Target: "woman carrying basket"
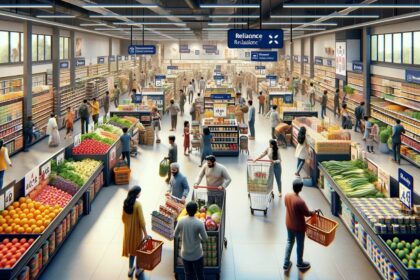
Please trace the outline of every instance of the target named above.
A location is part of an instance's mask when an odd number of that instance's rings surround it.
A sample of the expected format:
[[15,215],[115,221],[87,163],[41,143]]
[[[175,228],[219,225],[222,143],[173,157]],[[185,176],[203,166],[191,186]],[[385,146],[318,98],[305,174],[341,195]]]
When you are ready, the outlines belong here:
[[[127,197],[124,201],[122,219],[124,226],[123,246],[123,250],[122,255],[125,257],[129,257],[129,268],[128,277],[132,278],[135,269],[134,264],[137,248],[138,249],[144,239],[151,238],[147,233],[142,207],[139,201],[136,200],[140,197],[141,190],[140,186],[135,186],[129,190]],[[143,271],[136,265],[137,270],[136,273],[136,278],[138,278]]]
[[282,173],[281,164],[281,160],[280,153],[278,148],[277,141],[273,139],[272,138],[269,142],[270,146],[256,159],[255,158],[254,163],[262,158],[266,156],[272,161],[273,172],[276,179],[277,184],[279,193],[279,197],[281,197],[282,193],[281,192],[281,171]]

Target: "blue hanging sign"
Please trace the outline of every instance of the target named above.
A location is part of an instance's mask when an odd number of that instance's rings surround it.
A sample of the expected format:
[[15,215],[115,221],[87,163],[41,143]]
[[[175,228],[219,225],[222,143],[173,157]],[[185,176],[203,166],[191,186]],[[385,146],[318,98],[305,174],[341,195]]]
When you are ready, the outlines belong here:
[[328,59],[327,62],[327,66],[332,66],[333,64],[331,59]]
[[362,73],[363,71],[363,63],[361,62],[353,62],[352,64],[352,68],[353,72],[355,72]]
[[309,57],[307,56],[303,56],[303,62],[306,64],[310,63],[309,62]]
[[69,62],[67,61],[63,61],[59,63],[59,68],[61,69],[65,69],[69,68]]
[[131,55],[152,55],[156,54],[156,49],[155,45],[129,45],[128,50],[128,54]]
[[224,76],[222,75],[215,75],[214,78],[214,80],[224,80]]
[[258,70],[264,70],[267,68],[264,66],[255,66],[255,69]]
[[104,64],[105,62],[105,57],[98,57],[97,59],[97,63],[100,64]]
[[266,75],[266,79],[271,80],[277,80],[277,76],[275,75]]
[[191,51],[189,48],[188,44],[180,44],[179,47],[179,53],[190,53]]
[[168,65],[167,68],[167,70],[178,70],[178,66],[170,65]]
[[314,61],[316,65],[323,65],[323,58],[321,57],[315,57]]
[[159,80],[166,79],[166,75],[155,75],[155,79],[161,79]]
[[406,73],[405,80],[408,82],[420,84],[420,71],[418,70],[406,70]]
[[117,58],[118,61],[121,61],[122,60],[122,56],[120,55],[118,55]]
[[220,100],[228,100],[232,99],[232,96],[229,94],[211,94],[211,99]]
[[115,56],[109,56],[109,62],[115,62]]
[[410,174],[403,170],[403,169],[399,168],[398,171],[399,192],[399,196],[400,200],[404,205],[410,209],[412,208],[413,204],[413,193],[414,183],[413,178]]
[[256,61],[269,62],[273,62],[277,61],[277,51],[251,51],[251,61]]
[[85,59],[83,58],[77,58],[75,61],[75,65],[76,67],[80,67],[85,66]]
[[266,49],[283,48],[283,31],[280,29],[230,29],[228,32],[228,48],[255,48]]
[[293,59],[295,62],[299,62],[299,56],[295,55],[294,57],[293,55]]

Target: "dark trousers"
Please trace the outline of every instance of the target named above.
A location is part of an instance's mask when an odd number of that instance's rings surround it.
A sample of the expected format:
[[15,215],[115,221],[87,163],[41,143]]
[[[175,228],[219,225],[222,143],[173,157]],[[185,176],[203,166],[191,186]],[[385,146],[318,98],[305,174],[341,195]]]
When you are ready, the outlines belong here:
[[117,97],[114,97],[114,103],[116,109],[119,105],[119,96],[115,96]]
[[0,171],[0,190],[3,186],[3,184],[4,178],[5,170],[1,170],[3,171]]
[[185,277],[185,280],[204,280],[204,273],[203,268],[204,266],[203,257],[195,261],[191,261],[183,260]]
[[252,120],[248,122],[250,132],[250,136],[253,137],[255,137],[255,128],[254,123],[255,125],[255,120]]
[[95,115],[92,115],[92,117],[94,124],[98,124],[99,114]]
[[321,118],[323,119],[326,115],[326,107],[322,106],[321,109]]
[[392,143],[392,148],[394,162],[395,161],[398,163],[400,163],[400,153],[401,143]]
[[123,151],[122,154],[122,160],[126,160],[129,168],[130,166],[130,152],[128,151]]
[[172,129],[176,129],[177,123],[177,115],[171,115],[171,127]]
[[27,151],[29,147],[32,142],[33,138],[33,133],[32,131],[30,132],[25,132],[24,135],[24,150]]
[[190,105],[193,100],[194,96],[194,92],[189,91],[191,92],[188,93],[188,101]]
[[87,119],[81,118],[81,130],[82,134],[84,134],[88,132],[89,119]]
[[302,169],[304,165],[305,161],[306,160],[298,158],[297,161],[298,159],[297,164],[297,174],[300,174],[300,172]]
[[356,118],[355,123],[354,130],[356,133],[359,126],[360,128],[361,119]]
[[259,107],[259,114],[264,114],[264,104],[263,103],[261,104],[260,102]]
[[272,134],[272,139],[276,139],[275,131],[275,127],[272,127],[272,132],[271,130]]

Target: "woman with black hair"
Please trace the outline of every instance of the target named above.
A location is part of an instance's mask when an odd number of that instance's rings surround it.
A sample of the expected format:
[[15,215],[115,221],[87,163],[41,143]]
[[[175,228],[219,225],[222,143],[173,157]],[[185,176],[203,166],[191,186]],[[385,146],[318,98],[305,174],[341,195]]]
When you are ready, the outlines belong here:
[[202,140],[202,150],[200,163],[199,167],[201,167],[206,157],[213,154],[212,148],[211,145],[212,139],[213,137],[211,133],[210,134],[210,130],[208,127],[204,127],[203,129]]
[[298,133],[297,140],[298,144],[296,148],[295,155],[297,158],[297,170],[295,174],[296,176],[300,176],[300,172],[303,167],[306,160],[309,156],[308,148],[306,140],[306,129],[305,127],[301,127]]
[[[124,225],[123,248],[122,256],[129,257],[129,268],[128,277],[131,278],[135,270],[134,263],[136,251],[139,247],[144,239],[150,238],[147,233],[142,207],[140,203],[137,199],[139,198],[141,191],[140,186],[133,186],[129,191],[127,197],[124,201],[123,208],[122,220]],[[136,274],[137,279],[143,271],[136,265],[137,269]]]
[[257,158],[253,161],[255,162],[266,156],[272,161],[272,164],[274,176],[276,180],[279,194],[280,198],[282,194],[281,191],[281,175],[282,171],[281,166],[281,161],[280,152],[278,148],[277,141],[273,139],[272,138],[269,142],[269,147]]

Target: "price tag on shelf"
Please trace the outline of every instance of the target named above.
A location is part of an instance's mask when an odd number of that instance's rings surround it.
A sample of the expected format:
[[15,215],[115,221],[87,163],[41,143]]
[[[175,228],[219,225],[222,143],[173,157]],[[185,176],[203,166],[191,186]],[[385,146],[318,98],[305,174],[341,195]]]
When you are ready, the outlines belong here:
[[0,195],[0,211],[3,211],[5,208],[5,203],[4,205],[5,200],[5,196],[4,195]]
[[46,163],[42,166],[41,165],[40,175],[40,179],[43,180],[47,179],[51,173],[51,161],[49,161]]
[[25,178],[24,191],[26,197],[39,183],[39,166],[38,166],[34,168],[29,172],[25,175]]
[[93,132],[95,128],[94,127],[94,123],[89,123],[88,128],[88,133],[92,133]]
[[226,117],[227,115],[227,106],[226,104],[222,104],[214,103],[213,111],[214,115],[214,117]]
[[80,145],[81,141],[81,133],[80,133],[74,136],[74,147],[78,147],[76,146]]
[[8,188],[5,193],[4,196],[4,207],[6,208],[14,202],[14,188],[13,186],[9,188]]
[[57,165],[60,165],[64,162],[65,158],[65,153],[63,152],[59,154],[58,153],[56,160]]
[[413,203],[413,185],[414,183],[413,178],[410,174],[403,170],[403,169],[399,168],[398,172],[399,190],[399,196],[400,200],[407,208],[412,209]]

